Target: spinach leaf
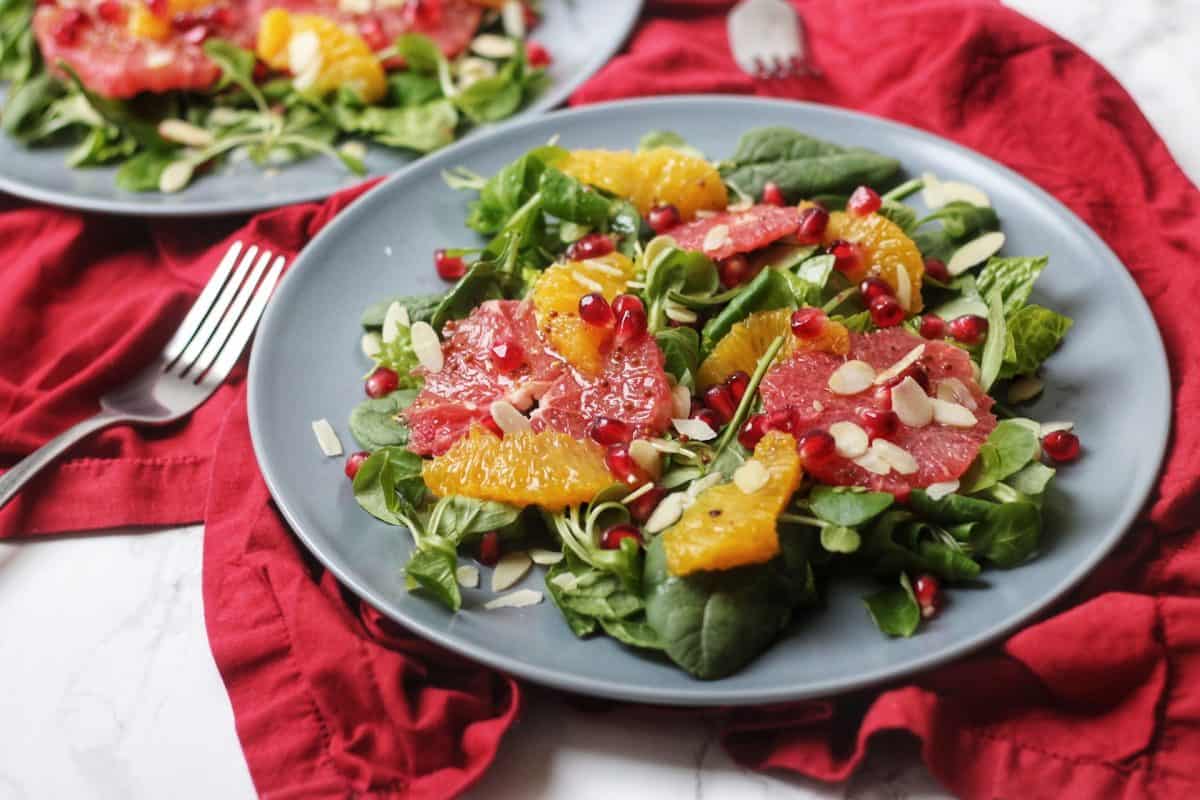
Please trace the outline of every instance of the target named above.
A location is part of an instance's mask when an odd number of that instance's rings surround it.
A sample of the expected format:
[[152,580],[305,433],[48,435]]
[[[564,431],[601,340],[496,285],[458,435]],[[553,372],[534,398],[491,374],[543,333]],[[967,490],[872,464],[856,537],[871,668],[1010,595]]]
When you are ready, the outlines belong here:
[[1041,528],[1041,512],[1037,505],[1027,499],[997,503],[953,494],[934,501],[921,489],[911,492],[910,505],[919,515],[939,522],[952,524],[970,522],[977,523],[971,528],[970,544],[974,553],[1002,567],[1014,566],[1028,559],[1037,550]]
[[609,219],[610,201],[602,195],[592,190],[576,179],[552,167],[546,167],[541,176],[539,186],[544,210],[559,219],[598,229],[605,227]]
[[349,428],[356,441],[365,449],[374,450],[388,446],[403,446],[407,444],[409,436],[408,426],[399,416],[400,412],[409,406],[416,397],[417,391],[410,389],[406,390],[402,389],[380,398],[366,398],[350,413]]
[[177,159],[172,151],[154,150],[143,150],[125,161],[118,169],[115,179],[116,185],[123,190],[136,192],[158,191],[163,170]]
[[795,301],[788,278],[781,271],[769,268],[763,270],[738,293],[724,309],[704,325],[702,332],[702,350],[709,353],[734,324],[743,320],[752,313],[760,311],[795,307]]
[[1040,451],[1039,439],[1029,427],[1013,420],[1002,420],[981,447],[977,458],[964,478],[962,492],[972,494],[986,489],[1016,473],[1035,459]]
[[418,541],[425,531],[413,507],[419,503],[425,492],[421,469],[422,461],[420,457],[400,447],[389,446],[378,449],[362,464],[353,481],[353,489],[356,500],[361,507],[373,516],[389,524],[408,527]]
[[397,53],[404,61],[407,68],[418,73],[427,74],[434,74],[438,72],[440,66],[445,60],[437,44],[430,38],[421,34],[407,33],[398,37],[394,43]]
[[905,574],[901,572],[899,588],[883,590],[864,599],[867,609],[872,619],[881,632],[894,637],[911,637],[916,631],[921,621],[921,612],[910,582]]
[[1007,359],[1001,370],[1000,377],[1011,377],[1017,374],[1033,374],[1056,349],[1074,322],[1070,318],[1038,305],[1025,305],[1009,317],[1006,324],[1009,338],[1012,343],[1013,358]]
[[999,221],[993,210],[987,207],[976,206],[962,201],[953,201],[915,224],[914,228],[919,229],[929,222],[937,220],[941,223],[938,227],[924,230],[916,230],[911,236],[924,257],[948,261],[960,246],[984,233],[999,229]]
[[453,103],[445,99],[431,100],[419,105],[388,107],[362,104],[357,98],[351,99],[339,93],[338,100],[330,108],[331,116],[341,131],[365,135],[386,146],[426,153],[448,145],[454,141],[459,118]]
[[900,571],[931,572],[949,580],[967,580],[976,577],[981,571],[980,566],[959,547],[950,547],[944,542],[930,537],[934,532],[933,526],[916,519],[911,512],[903,510],[890,510],[881,515],[862,533],[863,541],[857,557],[872,564],[872,571],[878,575],[890,575]]
[[439,500],[428,520],[428,533],[432,536],[437,536],[455,545],[486,532],[508,528],[516,523],[521,514],[521,509],[503,503],[460,496],[450,495]]
[[439,99],[443,96],[440,81],[434,76],[419,73],[409,70],[401,70],[390,73],[388,77],[388,98],[392,106],[411,107],[421,106],[431,101]]
[[882,216],[890,220],[907,233],[916,228],[918,219],[915,210],[903,203],[888,199],[884,199],[878,213]]
[[415,550],[404,568],[406,578],[415,583],[452,611],[457,612],[461,607],[462,599],[456,576],[457,560],[453,552],[441,549]]
[[657,631],[645,620],[643,614],[621,619],[598,618],[599,623],[607,635],[629,646],[653,650],[663,650]]
[[382,326],[388,310],[393,303],[400,303],[407,311],[411,322],[422,321],[430,321],[437,307],[445,297],[445,293],[395,297],[373,304],[363,311],[360,322],[363,328],[367,330],[380,330]]
[[669,238],[659,237],[649,242],[641,262],[646,265],[646,286],[644,293],[647,300],[647,322],[649,330],[656,333],[667,328],[666,305],[671,293],[690,297],[709,298],[719,287],[719,277],[713,262],[704,254],[678,249]]
[[486,235],[498,233],[512,215],[536,194],[542,174],[548,165],[552,165],[562,159],[567,152],[561,148],[547,145],[532,150],[506,166],[489,179],[480,191],[478,199],[471,203],[467,223],[473,230]]
[[473,264],[467,272],[442,298],[430,318],[430,325],[440,332],[447,321],[465,317],[480,304],[490,299],[503,299],[515,290],[520,280],[519,275],[514,272],[521,237],[506,236],[500,253],[495,258],[483,258]]
[[980,271],[976,279],[979,292],[986,297],[995,290],[1000,292],[1006,314],[1011,314],[1021,308],[1029,298],[1035,282],[1048,263],[1048,257],[991,257]]
[[808,499],[808,504],[813,513],[822,519],[840,526],[856,527],[869,521],[890,507],[894,501],[894,497],[890,493],[857,491],[843,487],[834,487],[818,485],[811,490]]
[[662,353],[663,351],[666,371],[675,378],[677,382],[690,388],[694,388],[694,379],[699,363],[699,336],[693,328],[682,327],[666,328],[657,332],[654,337]]
[[833,272],[836,258],[829,254],[820,254],[807,258],[798,265],[793,273],[786,273],[790,276],[793,293],[798,306],[820,306],[824,298],[826,287]]

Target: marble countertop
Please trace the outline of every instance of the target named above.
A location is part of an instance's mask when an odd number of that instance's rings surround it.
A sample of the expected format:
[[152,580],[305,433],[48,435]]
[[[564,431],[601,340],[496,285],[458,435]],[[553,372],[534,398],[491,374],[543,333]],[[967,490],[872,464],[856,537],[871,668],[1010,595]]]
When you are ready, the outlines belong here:
[[[0,545],[0,675],[6,688],[0,695],[0,800],[35,798],[249,798],[255,795],[234,729],[231,709],[213,662],[204,631],[201,586],[202,527],[195,527]],[[824,785],[792,777],[748,772],[733,764],[705,724],[627,709],[598,712],[573,709],[554,694],[533,689],[524,716],[506,740],[496,765],[470,795],[491,800],[564,797],[574,800],[665,797],[726,798],[929,798],[946,796],[917,758],[915,748],[901,739],[876,748],[865,767],[845,785]],[[1111,69],[1135,97],[1193,181],[1200,179],[1200,143],[1191,134],[1191,124],[1200,117],[1200,49],[1200,2],[1196,0],[1057,0],[1009,0],[1008,4],[1074,40]]]

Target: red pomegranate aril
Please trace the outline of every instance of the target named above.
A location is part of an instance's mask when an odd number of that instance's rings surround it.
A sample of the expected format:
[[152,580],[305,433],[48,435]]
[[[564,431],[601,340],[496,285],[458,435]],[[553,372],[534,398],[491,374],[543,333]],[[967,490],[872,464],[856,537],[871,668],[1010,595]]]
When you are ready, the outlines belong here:
[[773,181],[769,181],[764,184],[762,192],[762,203],[778,206],[782,206],[786,204],[786,200],[783,192],[780,186]]
[[691,418],[702,421],[715,431],[720,429],[724,423],[719,414],[708,408],[701,408],[693,411],[690,415]]
[[620,549],[621,543],[627,539],[632,539],[640,545],[642,540],[637,527],[630,524],[619,524],[610,527],[602,533],[600,545],[602,549],[613,550]]
[[528,2],[522,3],[523,16],[526,30],[530,30],[535,27],[540,22],[540,17],[537,11],[530,6]]
[[882,200],[879,194],[866,185],[857,187],[849,198],[847,204],[847,209],[856,216],[866,216],[879,210],[882,205]]
[[739,430],[737,437],[739,443],[748,450],[752,451],[768,430],[769,422],[767,414],[754,414],[749,417]]
[[628,294],[621,294],[616,296],[612,302],[612,311],[618,317],[626,311],[639,311],[645,314],[645,308],[641,300],[636,295]]
[[885,281],[877,277],[873,276],[865,279],[861,282],[859,287],[861,295],[868,303],[879,297],[894,297],[894,292],[891,286]]
[[52,32],[55,42],[61,46],[72,46],[76,44],[83,29],[87,27],[90,20],[81,10],[72,8],[65,10]]
[[603,446],[628,443],[632,437],[633,433],[632,427],[623,421],[608,417],[598,417],[590,423],[588,430],[588,436],[594,441]]
[[164,17],[168,15],[169,11],[170,0],[147,0],[146,5],[149,11],[153,14],[160,17]]
[[737,370],[729,375],[725,381],[732,395],[735,404],[740,403],[744,396],[749,386],[750,378],[749,374],[742,370]]
[[484,533],[480,540],[478,548],[477,560],[482,564],[486,566],[493,566],[499,561],[501,548],[499,533],[496,531],[489,531]]
[[581,318],[588,324],[599,327],[611,327],[615,322],[615,316],[612,308],[602,294],[594,292],[585,295],[579,299],[578,311]]
[[576,241],[568,248],[567,253],[568,258],[576,261],[602,257],[611,253],[615,250],[614,240],[610,236],[600,233],[592,233],[584,236]]
[[126,19],[126,12],[121,0],[103,0],[97,7],[97,13],[99,17],[105,21],[112,23],[123,23]]
[[221,27],[232,27],[236,22],[236,15],[233,9],[227,6],[208,7],[201,13],[202,17],[216,26]]
[[499,438],[504,439],[504,431],[490,414],[487,415],[479,420],[481,425],[490,432]]
[[454,281],[460,279],[466,272],[465,260],[461,257],[448,254],[445,249],[437,249],[434,253],[434,262],[436,271],[440,278],[447,281]]
[[827,315],[822,309],[813,307],[806,307],[794,311],[790,318],[790,327],[793,335],[802,340],[810,340],[818,338],[824,330],[827,319]]
[[858,416],[863,428],[867,431],[869,438],[873,440],[877,438],[888,439],[897,433],[900,423],[899,418],[895,412],[889,409],[864,408],[859,411]]
[[618,481],[635,488],[649,481],[650,477],[637,463],[630,454],[628,445],[623,443],[609,445],[605,453],[605,462],[608,469]]
[[1051,459],[1058,463],[1066,463],[1076,461],[1081,456],[1081,447],[1079,437],[1068,430],[1059,430],[1048,433],[1042,440],[1042,448]]
[[659,503],[666,494],[666,490],[660,487],[655,486],[633,500],[625,503],[632,518],[636,521],[645,523]]
[[951,336],[958,341],[967,345],[977,345],[986,337],[989,325],[987,319],[978,315],[964,315],[948,321],[947,328]]
[[535,68],[542,68],[550,65],[553,60],[550,54],[543,45],[534,40],[528,40],[525,45],[528,64]]
[[891,409],[892,405],[892,397],[891,392],[893,384],[890,383],[876,387],[872,394],[874,404],[881,409]]
[[386,396],[397,389],[399,385],[399,377],[395,371],[386,367],[379,367],[366,379],[364,387],[367,395],[373,399],[377,399]]
[[951,279],[947,266],[943,261],[933,258],[927,258],[924,262],[925,273],[931,278],[941,283],[948,283]]
[[889,296],[879,296],[869,302],[868,306],[872,320],[876,326],[883,328],[896,326],[903,322],[905,314],[904,310],[896,298]]
[[818,205],[812,205],[801,210],[799,216],[799,226],[796,233],[797,238],[800,242],[808,244],[816,244],[820,242],[827,227],[830,217],[829,212],[824,208]]
[[793,433],[795,425],[793,415],[789,409],[780,409],[767,414],[767,425],[768,429],[784,433]]
[[889,389],[896,386],[906,378],[911,377],[927,394],[930,390],[931,384],[928,373],[920,363],[914,363],[905,368],[903,371],[886,381],[884,386]]
[[727,288],[734,288],[741,285],[751,278],[752,269],[749,260],[743,255],[737,254],[721,260],[717,263],[718,274],[722,285]]
[[717,415],[722,425],[728,422],[734,415],[737,404],[729,387],[723,384],[710,387],[703,394],[703,401],[706,407]]
[[372,455],[366,451],[360,451],[351,454],[347,457],[344,468],[344,473],[349,479],[353,480],[357,474],[362,464]]
[[857,248],[853,243],[842,240],[836,240],[829,245],[829,251],[835,258],[835,267],[839,272],[848,273],[854,271],[857,267],[860,261]]
[[387,35],[380,21],[374,17],[366,17],[359,24],[359,32],[362,38],[372,50],[381,50],[388,45],[388,40]]
[[820,463],[826,461],[836,454],[836,443],[832,435],[822,429],[816,429],[803,434],[800,438],[798,444],[799,453],[805,462]]
[[926,573],[918,576],[912,582],[913,593],[918,603],[923,618],[928,619],[936,615],[942,606],[943,598],[939,580],[931,574]]
[[520,345],[513,342],[501,342],[492,346],[490,352],[491,359],[494,365],[503,373],[512,373],[524,364],[524,352]]
[[647,319],[645,311],[641,307],[627,308],[619,314],[616,325],[615,343],[620,346],[637,341],[647,333]]
[[681,224],[681,216],[677,207],[671,204],[655,206],[647,213],[647,224],[657,234],[662,234]]
[[919,330],[921,336],[928,339],[941,339],[945,337],[947,327],[945,322],[942,318],[935,314],[927,314],[922,317]]

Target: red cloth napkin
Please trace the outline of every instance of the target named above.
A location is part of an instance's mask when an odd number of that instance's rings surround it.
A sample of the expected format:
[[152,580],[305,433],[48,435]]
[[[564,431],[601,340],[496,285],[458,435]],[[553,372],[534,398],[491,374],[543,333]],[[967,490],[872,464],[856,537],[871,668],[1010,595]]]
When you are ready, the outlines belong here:
[[[578,103],[651,93],[718,91],[792,97],[863,109],[932,130],[1007,163],[1064,200],[1112,245],[1148,295],[1172,361],[1176,415],[1173,447],[1147,517],[1074,597],[1075,607],[1018,634],[991,651],[882,692],[729,715],[726,744],[737,759],[753,767],[790,769],[828,780],[844,779],[861,760],[868,740],[881,729],[913,731],[933,772],[955,792],[972,797],[1195,796],[1200,789],[1200,530],[1200,345],[1187,334],[1191,301],[1200,288],[1197,194],[1123,90],[1092,60],[1051,33],[989,2],[800,2],[822,79],[756,83],[735,70],[723,32],[728,3],[710,0],[654,1],[628,49],[575,95]],[[252,777],[263,795],[444,797],[462,790],[485,769],[520,703],[516,684],[414,639],[350,597],[288,535],[258,475],[246,428],[243,391],[236,378],[189,420],[157,432],[116,429],[86,443],[0,514],[0,536],[197,521],[207,502],[204,592],[210,641],[228,688]],[[291,254],[355,196],[347,192],[326,202],[263,214],[232,235],[239,222],[147,223],[83,215],[0,200],[0,454],[8,464],[91,411],[95,396],[125,378],[166,337],[234,234]]]

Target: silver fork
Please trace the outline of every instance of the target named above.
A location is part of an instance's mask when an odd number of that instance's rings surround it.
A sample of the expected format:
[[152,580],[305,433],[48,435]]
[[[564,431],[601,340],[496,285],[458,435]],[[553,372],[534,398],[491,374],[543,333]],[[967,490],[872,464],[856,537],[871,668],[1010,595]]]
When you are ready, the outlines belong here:
[[727,31],[735,61],[744,72],[758,78],[781,78],[820,74],[808,61],[804,25],[796,11],[786,0],[743,0],[730,13],[727,20]]
[[178,329],[157,358],[133,380],[100,398],[100,412],[63,432],[0,476],[0,507],[4,506],[33,476],[84,437],[115,424],[161,425],[180,419],[201,405],[228,376],[251,336],[283,271],[286,259],[251,245],[244,253],[241,241],[232,245]]

